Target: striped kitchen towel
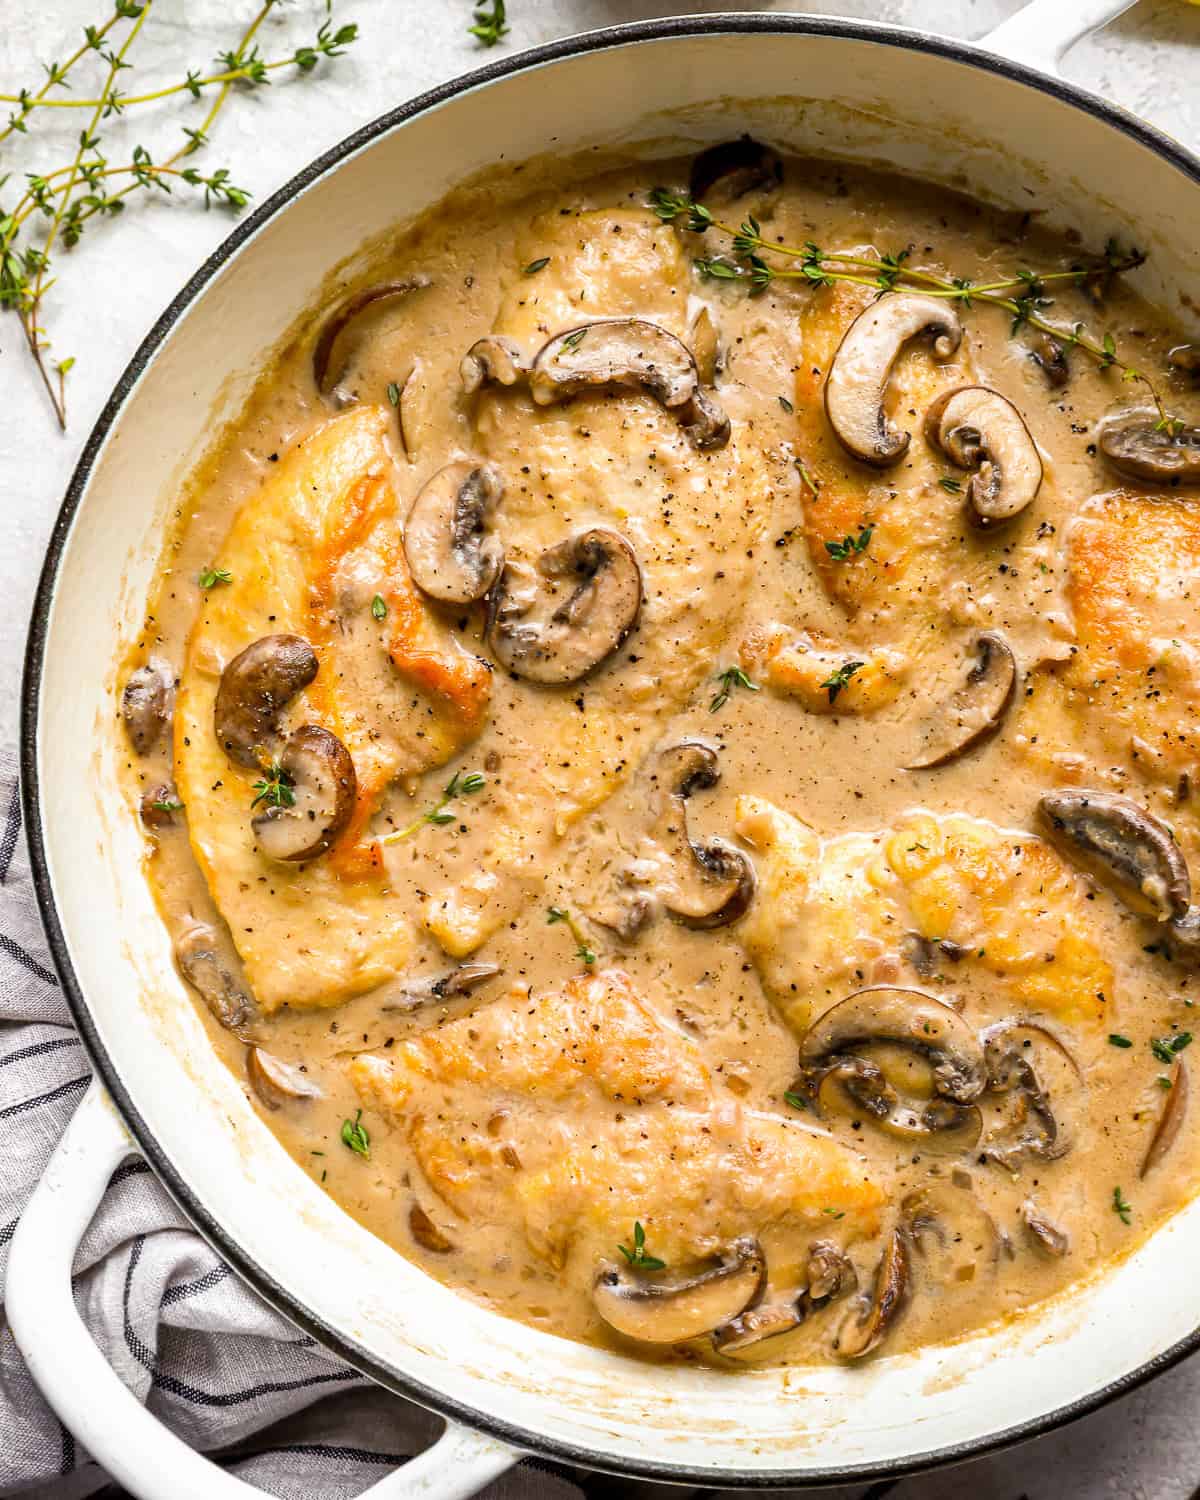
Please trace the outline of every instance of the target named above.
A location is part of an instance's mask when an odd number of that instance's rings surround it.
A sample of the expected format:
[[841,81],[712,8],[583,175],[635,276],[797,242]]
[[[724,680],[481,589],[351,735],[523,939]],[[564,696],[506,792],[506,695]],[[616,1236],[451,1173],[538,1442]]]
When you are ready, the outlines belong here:
[[[320,1500],[354,1496],[433,1440],[441,1424],[422,1409],[384,1392],[339,1362],[258,1299],[192,1230],[143,1160],[132,1158],[118,1169],[75,1263],[76,1300],[96,1341],[127,1386],[179,1435],[270,1495]],[[70,1019],[47,952],[29,875],[13,756],[0,751],[0,1291],[10,1242],[21,1211],[90,1079],[88,1060]],[[118,1492],[47,1407],[27,1373],[7,1326],[0,1322],[0,1495],[24,1494],[56,1500]],[[487,1500],[581,1500],[581,1491],[566,1471],[532,1461],[490,1487]]]

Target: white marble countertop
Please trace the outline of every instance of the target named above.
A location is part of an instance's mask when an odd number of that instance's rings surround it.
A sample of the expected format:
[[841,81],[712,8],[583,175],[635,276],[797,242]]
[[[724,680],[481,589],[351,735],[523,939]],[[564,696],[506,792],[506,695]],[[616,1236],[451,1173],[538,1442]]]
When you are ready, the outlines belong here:
[[[231,227],[225,214],[147,200],[91,235],[62,260],[62,279],[47,304],[46,325],[58,357],[74,354],[68,432],[60,435],[27,364],[15,318],[0,313],[0,621],[0,743],[14,740],[21,657],[33,591],[53,518],[85,437],[128,358],[165,304]],[[227,163],[259,202],[319,152],[401,100],[475,66],[487,56],[467,34],[470,0],[337,0],[335,19],[357,21],[364,38],[318,82],[280,83],[237,102],[221,119],[203,161],[207,169]],[[870,1500],[952,1500],[967,1492],[975,1500],[1196,1500],[1200,1495],[1200,1360],[1192,1360],[1118,1403],[1048,1438],[947,1473],[874,1488]],[[1143,116],[1195,148],[1200,146],[1200,9],[1178,0],[1144,0],[1121,19],[1075,49],[1066,62],[1066,74]],[[820,3],[715,0],[510,0],[508,51],[600,25],[687,12],[747,9],[834,13],[975,39],[1019,8],[1018,0],[824,0]],[[253,6],[220,0],[160,0],[138,52],[151,76],[169,78],[231,46]],[[83,24],[100,19],[102,0],[51,0],[23,10],[20,26],[0,25],[0,91],[39,81],[39,62],[66,55]],[[325,10],[321,0],[297,0],[272,15],[263,29],[264,53],[277,56],[315,29]],[[178,111],[117,122],[127,147],[142,137],[153,150],[178,132]],[[15,137],[0,147],[0,171],[19,175],[34,164],[33,140]],[[52,122],[65,156],[80,122],[72,111],[69,123]]]

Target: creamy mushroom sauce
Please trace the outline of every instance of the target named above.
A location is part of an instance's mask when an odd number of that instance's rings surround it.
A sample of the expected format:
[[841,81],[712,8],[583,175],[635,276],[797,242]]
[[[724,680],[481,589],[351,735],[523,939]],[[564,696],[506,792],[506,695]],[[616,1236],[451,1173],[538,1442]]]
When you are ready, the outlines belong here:
[[[147,824],[149,875],[217,1048],[295,1161],[355,1218],[434,1276],[530,1325],[663,1358],[813,1362],[941,1341],[1022,1311],[1125,1254],[1195,1189],[1199,1139],[1185,1097],[1195,979],[1179,869],[1198,847],[1191,779],[1200,665],[1196,604],[1200,493],[1121,476],[1097,453],[1098,423],[1131,389],[1076,351],[1056,386],[1001,310],[935,303],[941,343],[919,335],[930,318],[861,287],[778,281],[762,295],[694,274],[692,259],[720,248],[648,212],[649,188],[688,183],[687,161],[597,171],[580,163],[494,176],[393,235],[307,315],[183,495],[143,634],[122,673],[161,661],[175,687],[157,697],[153,669],[134,678],[131,768]],[[912,247],[911,263],[979,281],[1091,262],[1024,219],[897,178],[790,160],[781,186],[718,180],[707,200],[734,221],[752,211],[773,239],[845,249]],[[1055,293],[1054,318],[1114,331],[1130,359],[1157,372],[1179,339],[1120,281]],[[970,472],[953,457],[951,391],[987,388],[963,406],[1003,450],[1005,486],[988,525],[968,520]],[[1119,794],[1131,845],[1038,799],[1072,787]],[[221,674],[244,648],[275,634],[301,638],[223,689],[237,698],[218,739],[212,714]],[[560,338],[539,377],[520,368],[549,340],[602,318],[648,320],[694,351],[637,328]],[[433,475],[408,551],[420,583],[472,602],[435,604],[410,577],[401,523]],[[835,415],[849,445],[912,442],[882,467],[852,459],[829,425]],[[861,312],[856,351],[826,412],[824,389],[841,339]],[[1181,358],[1161,383],[1184,413],[1198,405]],[[341,328],[328,319],[354,290],[388,285]],[[911,325],[878,410],[894,317]],[[626,383],[587,385],[588,358]],[[295,787],[271,794],[281,753]]]

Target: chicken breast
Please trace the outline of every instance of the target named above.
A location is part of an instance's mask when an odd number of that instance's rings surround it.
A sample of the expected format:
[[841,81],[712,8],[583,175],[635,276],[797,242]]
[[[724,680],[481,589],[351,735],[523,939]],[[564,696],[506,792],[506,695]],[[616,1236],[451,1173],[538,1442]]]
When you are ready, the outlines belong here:
[[801,1034],[817,1014],[856,989],[875,983],[913,983],[936,976],[955,993],[969,992],[975,1011],[998,1018],[1017,1011],[1072,1023],[1102,1023],[1113,994],[1113,974],[1086,883],[1044,840],[963,815],[937,816],[915,810],[890,829],[821,840],[797,818],[765,799],[744,795],[737,802],[737,830],[758,852],[759,896],[740,931],[766,989],[790,1025]]
[[365,1106],[405,1133],[429,1185],[447,1207],[476,1223],[516,1216],[535,1255],[560,1265],[577,1245],[610,1256],[637,1219],[673,1259],[705,1255],[742,1233],[763,1236],[790,1226],[827,1227],[831,1215],[846,1216],[846,1231],[872,1233],[883,1197],[854,1153],[798,1122],[746,1110],[714,1082],[695,1043],[658,1017],[639,997],[626,973],[613,969],[583,976],[535,999],[520,991],[382,1053],[359,1055],[348,1068]]
[[[266,483],[246,501],[220,549],[219,562],[229,579],[210,588],[188,642],[175,714],[175,772],[193,849],[218,910],[224,915],[261,1009],[334,1005],[394,974],[412,951],[412,928],[391,896],[368,823],[394,778],[440,764],[478,733],[487,714],[491,673],[428,610],[410,581],[403,556],[393,464],[385,441],[386,417],[380,408],[363,407],[331,420],[283,458]],[[358,797],[349,827],[329,854],[299,866],[266,859],[250,827],[252,805],[267,766],[249,770],[230,761],[214,730],[214,706],[222,672],[231,660],[254,641],[281,632],[307,639],[320,662],[316,677],[288,707],[284,728],[315,722],[338,736],[354,760]]]

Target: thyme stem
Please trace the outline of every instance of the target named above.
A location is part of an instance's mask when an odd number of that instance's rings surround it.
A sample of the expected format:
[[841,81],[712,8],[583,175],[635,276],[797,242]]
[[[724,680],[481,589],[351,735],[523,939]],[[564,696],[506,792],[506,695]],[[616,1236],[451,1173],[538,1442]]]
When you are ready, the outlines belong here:
[[[906,264],[909,249],[890,256],[866,256],[827,250],[811,242],[802,247],[766,239],[752,215],[738,226],[727,223],[690,198],[658,187],[651,193],[650,206],[668,224],[682,218],[688,229],[701,235],[711,229],[730,236],[736,261],[700,257],[694,264],[703,276],[747,283],[756,291],[779,279],[821,286],[837,282],[865,286],[883,295],[896,290],[920,289],[924,295],[959,303],[968,308],[975,302],[1005,310],[1013,317],[1013,332],[1027,325],[1071,347],[1080,348],[1102,367],[1120,369],[1123,379],[1145,386],[1158,412],[1159,427],[1172,432],[1183,425],[1180,419],[1168,413],[1155,382],[1120,356],[1111,333],[1099,341],[1088,334],[1080,322],[1066,328],[1044,316],[1038,309],[1049,304],[1043,293],[1046,284],[1063,282],[1079,287],[1141,265],[1146,257],[1136,250],[1123,252],[1111,240],[1100,264],[1039,274],[1027,271],[996,281],[974,284],[964,279],[944,276]],[[768,255],[801,262],[798,269],[784,269],[763,259]],[[1005,295],[1024,287],[1024,296]]]

